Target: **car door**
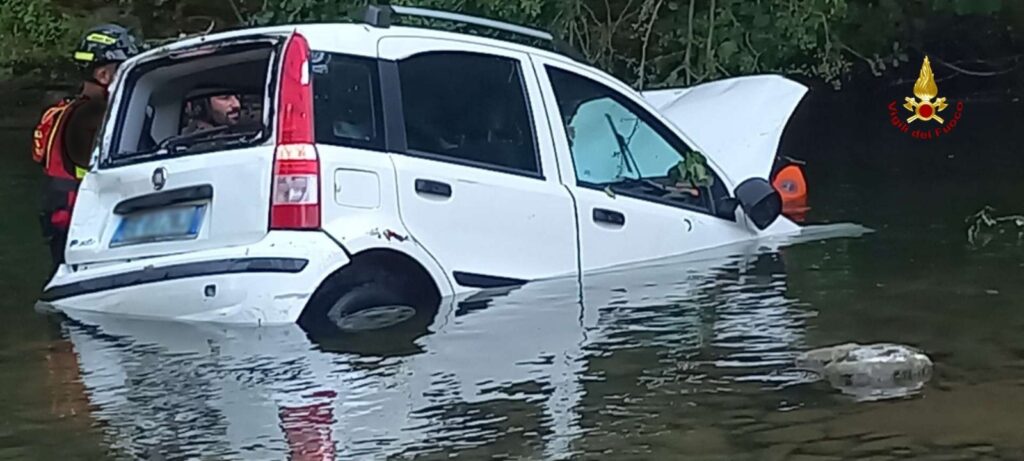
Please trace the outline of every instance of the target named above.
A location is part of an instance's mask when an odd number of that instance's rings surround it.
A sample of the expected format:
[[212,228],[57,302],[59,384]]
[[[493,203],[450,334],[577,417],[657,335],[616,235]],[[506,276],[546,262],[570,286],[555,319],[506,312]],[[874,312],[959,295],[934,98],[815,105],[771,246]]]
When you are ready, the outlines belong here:
[[386,37],[379,42],[379,56],[384,61],[382,77],[389,120],[400,118],[403,124],[398,154],[392,156],[396,172],[400,214],[407,229],[433,256],[462,290],[513,284],[523,281],[576,273],[578,267],[575,218],[572,197],[560,181],[550,129],[535,129],[534,120],[546,121],[538,80],[527,55],[516,51],[464,42],[420,37]]
[[562,179],[575,197],[580,238],[581,269],[587,271],[687,253],[752,238],[754,233],[743,220],[737,220],[736,213],[722,203],[734,186],[728,179],[717,172],[712,159],[705,159],[702,175],[686,176],[678,174],[679,168],[692,169],[686,160],[703,158],[693,147],[629,88],[611,78],[580,66],[538,57],[535,62],[546,99],[551,102],[550,120],[562,165]]

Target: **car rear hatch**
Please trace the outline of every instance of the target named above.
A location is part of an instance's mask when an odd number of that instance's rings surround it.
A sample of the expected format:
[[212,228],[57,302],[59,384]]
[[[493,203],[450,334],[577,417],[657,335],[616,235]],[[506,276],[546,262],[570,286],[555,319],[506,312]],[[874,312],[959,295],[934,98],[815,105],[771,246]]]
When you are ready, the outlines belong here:
[[[120,71],[99,143],[98,165],[84,178],[78,194],[66,251],[67,263],[74,265],[131,260],[250,244],[261,240],[275,225],[274,220],[314,227],[319,226],[319,207],[305,206],[310,196],[317,200],[317,182],[303,182],[299,190],[286,189],[304,177],[301,166],[282,177],[281,151],[300,160],[306,150],[282,145],[284,125],[273,126],[288,117],[274,117],[279,103],[291,104],[286,98],[278,99],[286,84],[303,91],[299,68],[307,65],[308,49],[297,49],[291,60],[296,63],[292,72],[281,73],[297,35],[252,34],[225,39],[195,40],[162,48],[139,58]],[[285,191],[282,199],[275,198],[275,182],[284,180]],[[302,111],[286,110],[294,116],[303,116]],[[272,207],[272,201],[290,206]]]

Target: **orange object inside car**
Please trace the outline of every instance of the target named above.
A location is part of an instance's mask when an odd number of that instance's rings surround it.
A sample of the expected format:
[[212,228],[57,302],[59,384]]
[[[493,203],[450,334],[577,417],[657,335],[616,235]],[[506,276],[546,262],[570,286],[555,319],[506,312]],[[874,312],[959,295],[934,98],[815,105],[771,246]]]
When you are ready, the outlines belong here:
[[806,211],[807,207],[807,185],[801,168],[797,165],[789,165],[778,171],[773,181],[773,185],[780,195],[783,202],[783,212],[788,215],[793,214],[799,215]]

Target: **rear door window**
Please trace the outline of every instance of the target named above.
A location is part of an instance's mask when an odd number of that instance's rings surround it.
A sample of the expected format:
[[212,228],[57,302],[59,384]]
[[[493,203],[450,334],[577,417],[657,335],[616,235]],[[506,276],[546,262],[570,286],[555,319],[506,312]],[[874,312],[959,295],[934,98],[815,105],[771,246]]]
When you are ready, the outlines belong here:
[[313,51],[311,58],[311,69],[313,77],[315,134],[317,143],[377,150],[384,150],[384,134],[377,66],[376,60],[331,53]]
[[540,175],[537,148],[519,61],[503,57],[465,52],[432,52],[413,56],[398,62],[407,142],[411,154],[427,156],[443,160],[511,172]]

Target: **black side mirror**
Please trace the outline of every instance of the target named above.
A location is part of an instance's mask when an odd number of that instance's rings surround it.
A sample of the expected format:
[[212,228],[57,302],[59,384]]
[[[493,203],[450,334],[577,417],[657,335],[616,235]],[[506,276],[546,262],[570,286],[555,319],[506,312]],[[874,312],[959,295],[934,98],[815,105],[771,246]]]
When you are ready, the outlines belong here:
[[720,218],[736,222],[736,209],[740,206],[740,202],[736,198],[730,197],[725,197],[717,201],[715,209],[715,215]]
[[751,178],[740,184],[735,191],[735,196],[748,218],[759,230],[763,230],[770,226],[781,214],[782,208],[782,200],[777,190],[766,180],[762,178]]

